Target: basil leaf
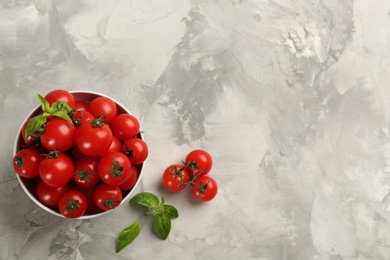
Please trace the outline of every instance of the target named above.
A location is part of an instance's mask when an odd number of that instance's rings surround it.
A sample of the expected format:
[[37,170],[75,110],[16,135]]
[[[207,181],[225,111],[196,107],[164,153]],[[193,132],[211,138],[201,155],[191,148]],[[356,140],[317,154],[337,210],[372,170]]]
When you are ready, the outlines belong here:
[[138,222],[134,222],[132,225],[124,229],[120,234],[117,240],[116,251],[117,254],[119,252],[127,246],[139,235],[140,231],[140,226]]
[[160,237],[161,239],[165,240],[168,236],[170,232],[171,228],[171,220],[167,215],[163,214],[157,214],[159,215],[155,215],[154,218],[153,225],[155,230]]
[[73,122],[67,112],[59,110],[60,111],[55,111],[50,115],[55,116],[61,118],[67,121],[72,124],[73,124]]
[[46,123],[48,116],[47,112],[42,114],[40,114],[30,119],[26,127],[25,134],[25,142],[27,143],[29,136],[39,129],[40,129],[42,125]]
[[152,208],[156,207],[159,205],[159,201],[158,197],[151,193],[147,192],[141,192],[132,198],[131,201],[140,205],[146,206]]
[[41,95],[37,94],[39,100],[41,104],[42,108],[43,111],[46,112],[50,113],[51,111],[49,110],[51,110],[49,102],[43,97]]
[[170,218],[170,219],[174,219],[179,217],[178,212],[176,208],[170,205],[165,204],[163,205],[162,205],[164,210],[163,214]]
[[63,111],[67,113],[69,113],[73,111],[73,110],[66,102],[62,101],[57,101],[55,102],[51,105],[51,108],[53,112],[59,111]]

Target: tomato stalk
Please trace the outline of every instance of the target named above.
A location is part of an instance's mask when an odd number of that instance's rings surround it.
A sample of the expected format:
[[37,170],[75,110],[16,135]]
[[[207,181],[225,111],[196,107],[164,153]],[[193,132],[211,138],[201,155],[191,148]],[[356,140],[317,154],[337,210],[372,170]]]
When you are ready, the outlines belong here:
[[56,150],[51,150],[53,151],[50,151],[46,154],[42,154],[42,156],[44,156],[48,158],[52,158],[50,159],[57,158],[60,154],[60,152]]
[[103,117],[100,116],[102,115],[98,115],[95,119],[92,120],[92,126],[98,128],[102,127],[107,124],[105,122],[106,120],[106,116],[108,115],[106,115]]

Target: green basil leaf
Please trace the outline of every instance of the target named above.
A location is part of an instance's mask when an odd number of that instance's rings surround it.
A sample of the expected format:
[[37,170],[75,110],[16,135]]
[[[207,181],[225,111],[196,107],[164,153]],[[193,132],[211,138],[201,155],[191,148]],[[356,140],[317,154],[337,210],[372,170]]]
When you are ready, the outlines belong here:
[[37,95],[42,107],[42,110],[45,112],[51,113],[51,108],[49,103],[45,98],[38,94]]
[[165,205],[162,205],[164,209],[164,210],[163,214],[170,218],[170,219],[174,219],[179,217],[178,212],[176,208],[171,205],[163,204]]
[[161,239],[165,240],[168,236],[170,232],[171,228],[171,220],[167,215],[163,214],[157,214],[159,215],[155,215],[154,218],[153,225],[155,230],[160,237]]
[[55,116],[61,118],[67,121],[72,124],[73,124],[73,122],[71,118],[70,117],[67,112],[59,110],[60,111],[55,111],[50,115]]
[[131,200],[131,201],[140,205],[146,206],[152,208],[156,207],[159,205],[159,201],[158,197],[151,193],[147,192],[141,192],[133,197]]
[[138,222],[134,222],[132,225],[122,230],[117,240],[116,251],[117,254],[119,252],[127,246],[139,235],[140,231],[140,226]]
[[48,115],[47,113],[42,113],[44,114],[40,114],[30,119],[26,127],[25,134],[25,141],[26,143],[29,137],[29,136],[39,129],[40,129],[42,125],[46,123]]
[[51,108],[53,112],[59,111],[63,111],[67,113],[69,113],[73,111],[73,110],[66,102],[62,101],[57,101],[55,102],[51,105]]

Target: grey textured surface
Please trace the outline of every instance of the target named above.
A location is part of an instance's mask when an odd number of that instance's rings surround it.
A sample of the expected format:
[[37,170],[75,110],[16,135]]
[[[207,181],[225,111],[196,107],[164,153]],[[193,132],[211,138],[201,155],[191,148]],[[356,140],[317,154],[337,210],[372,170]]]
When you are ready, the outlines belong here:
[[[382,0],[308,1],[225,0],[207,1],[193,0],[141,1],[91,1],[7,0],[0,3],[0,110],[2,121],[0,125],[2,147],[0,185],[0,259],[365,259],[390,259],[390,196],[389,80],[390,2]],[[23,192],[12,169],[12,148],[17,129],[30,110],[37,106],[36,93],[44,94],[56,88],[97,91],[109,95],[123,103],[140,120],[150,151],[142,181],[135,192],[150,191],[165,197],[166,201],[178,208],[181,217],[173,221],[172,232],[166,241],[159,240],[150,229],[151,219],[144,217],[139,209],[126,204],[97,220],[66,220],[48,214],[33,203]],[[161,175],[166,166],[184,159],[186,153],[197,148],[204,148],[214,157],[214,165],[211,174],[219,184],[219,193],[213,202],[201,204],[193,202],[188,191],[171,195],[161,187]],[[120,231],[137,220],[141,223],[141,234],[131,245],[119,254],[115,254],[115,241]]]

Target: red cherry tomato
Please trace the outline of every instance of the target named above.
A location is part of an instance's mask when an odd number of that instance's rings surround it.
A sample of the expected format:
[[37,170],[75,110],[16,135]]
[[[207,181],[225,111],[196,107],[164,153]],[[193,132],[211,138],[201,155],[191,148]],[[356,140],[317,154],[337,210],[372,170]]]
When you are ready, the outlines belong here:
[[49,102],[50,105],[57,101],[62,101],[66,102],[69,106],[73,108],[76,104],[75,98],[74,98],[73,94],[68,91],[60,89],[56,90],[54,90],[45,95],[45,99]]
[[21,150],[14,156],[13,161],[13,166],[14,170],[19,176],[27,178],[33,178],[39,175],[39,167],[41,160],[42,162],[42,157],[40,153],[36,149],[30,148],[26,148],[22,150]]
[[121,152],[122,147],[122,143],[120,141],[117,137],[113,136],[112,141],[110,146],[105,153],[112,152]]
[[131,173],[131,164],[129,160],[126,155],[120,152],[110,152],[106,153],[100,158],[98,166],[98,172],[101,180],[107,184],[115,186],[124,183]]
[[37,197],[40,202],[46,206],[51,207],[58,207],[59,200],[62,195],[66,192],[70,190],[69,185],[67,184],[63,185],[65,186],[55,187],[51,187],[41,180],[40,180],[38,184],[37,183],[36,191]]
[[87,121],[92,121],[94,118],[90,112],[86,111],[74,111],[73,116],[72,114],[72,119],[73,123],[76,127]]
[[96,187],[97,186],[90,187],[88,188],[80,186],[74,183],[72,183],[71,188],[72,190],[76,190],[82,193],[86,197],[87,201],[87,206],[85,214],[86,213],[91,213],[98,209],[98,207],[94,201],[94,194]]
[[188,172],[186,167],[183,166],[178,164],[174,164],[169,166],[164,170],[162,178],[162,182],[165,188],[169,190],[169,191],[176,192],[183,190],[187,185],[187,184],[190,180],[190,176]]
[[99,97],[92,100],[87,109],[94,117],[96,117],[100,116],[101,118],[105,118],[105,122],[109,125],[112,121],[117,115],[117,108],[115,102],[109,98],[105,97]]
[[84,157],[77,160],[74,164],[74,173],[73,178],[76,184],[77,184],[83,187],[91,187],[95,185],[99,182],[100,178],[98,172],[98,160],[94,158],[90,157]]
[[212,158],[209,153],[203,150],[192,150],[187,156],[185,162],[187,166],[189,173],[193,176],[202,176],[208,174],[212,167]]
[[76,105],[72,108],[76,111],[83,111],[87,110],[88,106],[88,104],[86,102],[82,101],[76,101],[75,104]]
[[146,159],[148,155],[148,147],[146,143],[141,139],[137,138],[131,138],[126,140],[122,146],[122,152],[129,158],[131,163],[135,165],[143,163]]
[[103,210],[110,210],[115,208],[120,205],[120,204],[122,200],[122,193],[119,187],[117,186],[112,186],[105,183],[98,185],[97,187],[94,194],[94,200],[97,206]]
[[126,140],[130,138],[132,138],[138,134],[140,130],[140,125],[137,119],[133,116],[129,114],[121,114],[114,118],[114,119],[110,125],[114,136],[121,140]]
[[50,155],[42,160],[39,167],[39,174],[42,180],[48,185],[52,187],[58,187],[63,186],[69,182],[73,177],[74,172],[74,168],[73,161],[67,155],[63,154],[54,153]]
[[67,218],[78,218],[82,216],[85,212],[87,207],[87,200],[85,196],[80,192],[78,191],[73,190],[65,192],[60,198],[59,203],[59,209],[61,214]]
[[49,119],[49,120],[46,124],[45,132],[41,136],[41,141],[43,146],[49,150],[56,150],[60,152],[64,152],[74,146],[75,146],[76,128],[73,124],[61,118],[54,117]]
[[192,196],[198,200],[203,202],[212,200],[216,195],[218,191],[218,186],[215,180],[212,178],[208,176],[200,176],[199,178],[195,179],[193,184],[191,185],[192,189]]
[[84,154],[92,157],[97,156],[103,154],[107,151],[111,144],[113,136],[110,128],[104,122],[101,118],[96,118],[91,121],[87,121],[83,124],[78,127],[76,133],[76,144],[80,151]]
[[131,172],[128,177],[124,182],[118,186],[121,190],[126,191],[127,191],[132,189],[136,183],[138,179],[138,171],[136,167],[136,166],[133,165],[131,169]]

